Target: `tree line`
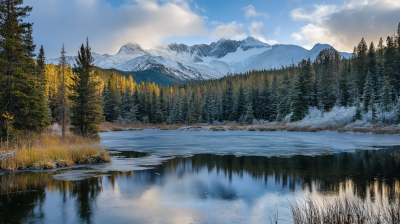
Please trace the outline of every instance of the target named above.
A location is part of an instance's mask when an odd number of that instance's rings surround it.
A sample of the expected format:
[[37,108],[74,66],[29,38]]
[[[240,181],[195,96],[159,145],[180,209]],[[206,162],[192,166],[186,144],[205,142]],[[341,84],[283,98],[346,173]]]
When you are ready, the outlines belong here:
[[303,60],[299,63],[277,69],[250,72],[213,80],[187,82],[183,84],[170,86],[166,85],[156,85],[149,80],[145,83],[133,84],[136,87],[124,90],[114,73],[103,88],[105,121],[114,122],[129,122],[185,124],[233,121],[250,124],[255,119],[273,121],[282,121],[289,115],[291,121],[300,121],[307,115],[310,107],[318,108],[322,113],[329,112],[334,106],[351,107],[357,107],[354,120],[362,119],[363,114],[372,113],[373,119],[377,121],[377,113],[386,113],[394,111],[400,115],[399,93],[400,89],[400,23],[396,35],[387,37],[385,46],[382,37],[377,46],[372,42],[368,46],[363,37],[354,50],[350,58],[342,57],[340,53],[332,48],[321,51],[314,61],[309,60]]

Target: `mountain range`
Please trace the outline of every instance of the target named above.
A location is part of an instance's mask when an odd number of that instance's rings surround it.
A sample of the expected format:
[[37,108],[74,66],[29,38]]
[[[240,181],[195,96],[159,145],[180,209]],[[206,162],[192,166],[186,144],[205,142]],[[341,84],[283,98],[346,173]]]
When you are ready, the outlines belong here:
[[[241,41],[222,39],[217,42],[209,44],[202,44],[190,46],[183,44],[172,43],[168,45],[158,45],[150,49],[144,49],[139,45],[135,43],[129,43],[122,46],[116,55],[102,54],[92,53],[94,60],[94,65],[104,69],[115,69],[127,72],[137,72],[156,71],[163,74],[173,76],[181,80],[200,80],[218,78],[231,74],[236,74],[256,70],[279,68],[295,63],[296,64],[303,59],[308,59],[315,60],[316,56],[323,50],[332,46],[325,44],[316,44],[310,51],[299,46],[278,44],[272,46],[262,42],[252,37],[249,37]],[[74,65],[76,57],[68,55],[67,60],[70,65]],[[47,63],[59,64],[59,58],[47,60]],[[339,53],[343,56],[348,58],[352,55],[348,53]]]

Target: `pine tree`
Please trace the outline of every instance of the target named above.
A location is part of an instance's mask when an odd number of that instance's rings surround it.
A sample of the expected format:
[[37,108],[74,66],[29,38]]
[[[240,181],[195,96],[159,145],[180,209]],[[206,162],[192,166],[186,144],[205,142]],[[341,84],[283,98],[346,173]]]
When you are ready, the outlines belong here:
[[328,49],[325,49],[318,54],[316,60],[316,76],[318,81],[317,84],[318,106],[321,111],[329,111],[335,104],[335,99],[337,99],[334,93],[339,90],[335,90],[335,78],[334,80],[335,75],[334,66],[336,58],[337,58],[338,52],[332,48]]
[[117,90],[116,83],[114,83],[115,80],[111,77],[108,81],[107,86],[104,87],[103,94],[104,99],[103,106],[103,110],[105,118],[105,120],[109,122],[113,122],[117,120],[121,114],[121,99],[120,95]]
[[354,121],[361,120],[362,118],[362,109],[361,109],[359,101],[357,101],[356,104],[356,111],[353,119]]
[[270,105],[269,107],[270,111],[270,115],[267,119],[270,121],[274,121],[276,119],[277,115],[277,93],[278,89],[277,84],[277,79],[276,74],[273,74],[273,79],[271,85],[271,90],[269,91],[270,95],[270,100],[269,98]]
[[159,99],[158,97],[159,103],[158,101],[159,107],[159,115],[157,117],[159,118],[158,123],[162,123],[165,122],[168,116],[167,102],[166,102],[164,94],[164,90],[162,88],[160,91]]
[[372,83],[374,91],[374,96],[375,94],[376,99],[379,99],[380,87],[380,78],[378,74],[378,69],[376,56],[376,52],[373,41],[371,42],[368,53],[367,58],[368,56],[367,71],[368,73],[369,71],[372,77]]
[[397,100],[396,109],[396,116],[397,122],[399,125],[400,121],[400,96]]
[[230,119],[231,121],[235,121],[239,119],[245,112],[245,101],[244,90],[242,86],[240,86],[239,89],[237,96],[235,101],[234,108],[232,111],[231,117]]
[[388,77],[384,77],[383,82],[383,84],[381,92],[381,104],[380,106],[382,111],[384,112],[388,112],[392,110],[392,93],[391,91],[392,89],[390,85],[390,81]]
[[[47,110],[44,94],[36,79],[36,75],[37,69],[33,58],[35,47],[32,36],[32,24],[23,22],[24,18],[28,17],[33,7],[23,6],[23,0],[0,0],[0,82],[0,115],[8,113],[14,117],[13,127],[18,130],[27,130],[40,131],[49,125]],[[0,123],[2,122],[4,116],[1,116]]]
[[283,80],[278,88],[277,99],[277,116],[276,120],[278,121],[282,121],[284,117],[290,113],[290,108],[291,102],[289,96],[291,95],[290,90],[290,82],[287,71],[285,72],[283,76]]
[[304,60],[300,63],[301,69],[300,73],[297,79],[294,84],[293,93],[291,100],[291,112],[293,113],[290,120],[295,121],[302,120],[306,115],[309,109],[309,107],[311,95],[309,86],[310,82],[311,64],[310,59],[308,61]]
[[151,94],[151,116],[149,117],[150,119],[150,123],[156,123],[162,118],[159,118],[160,113],[159,110],[159,106],[156,92],[153,90]]
[[254,117],[253,106],[251,101],[250,100],[247,104],[247,109],[243,118],[244,122],[247,124],[252,124],[253,122]]
[[64,139],[65,135],[65,131],[66,132],[65,128],[67,120],[68,109],[67,104],[65,84],[65,72],[67,65],[66,58],[65,53],[66,55],[64,44],[63,44],[61,52],[61,55],[59,63],[60,68],[61,72],[62,79],[60,88],[59,92],[60,102],[60,119],[62,126],[62,136]]
[[363,37],[356,49],[355,67],[358,79],[357,81],[359,90],[363,90],[367,73],[367,67],[368,59],[367,55],[368,51],[368,47]]
[[187,116],[187,120],[188,124],[192,124],[196,122],[197,120],[195,104],[195,100],[196,96],[194,91],[193,91],[190,99],[188,108],[189,110]]
[[139,109],[140,103],[139,92],[136,86],[134,93],[133,91],[132,99],[133,103],[135,106],[137,110],[136,115],[136,119],[137,121],[140,120],[141,116],[140,118],[140,107]]
[[368,112],[369,110],[370,105],[371,107],[370,101],[371,97],[375,97],[373,86],[373,81],[372,76],[370,72],[369,71],[366,80],[366,82],[364,86],[363,103],[363,108],[364,112]]
[[82,44],[78,53],[75,66],[76,76],[72,77],[72,84],[68,86],[72,94],[68,96],[73,103],[71,110],[72,115],[71,118],[72,131],[85,137],[98,137],[99,128],[98,124],[103,121],[102,100],[98,89],[100,83],[94,79],[98,75],[94,71],[93,62],[94,60],[91,53],[91,49],[89,46],[89,41],[87,38],[86,47]]
[[370,98],[370,103],[369,103],[371,108],[372,118],[372,122],[375,123],[376,123],[377,119],[376,108],[375,103],[375,99],[374,95],[371,95]]
[[399,90],[400,85],[399,80],[399,78],[394,74],[396,74],[395,70],[396,66],[396,51],[393,39],[392,37],[388,37],[387,40],[387,46],[384,55],[384,71],[383,75],[389,77],[392,85],[394,86],[395,92],[396,94]]
[[36,79],[38,83],[42,85],[42,86],[45,85],[45,81],[46,73],[45,75],[46,69],[46,63],[45,52],[43,46],[41,46],[37,59],[37,75]]

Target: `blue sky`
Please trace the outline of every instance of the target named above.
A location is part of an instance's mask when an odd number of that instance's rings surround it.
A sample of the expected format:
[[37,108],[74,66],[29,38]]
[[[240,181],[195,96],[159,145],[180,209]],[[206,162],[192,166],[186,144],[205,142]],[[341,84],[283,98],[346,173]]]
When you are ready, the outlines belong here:
[[122,45],[128,42],[135,42],[146,48],[160,43],[167,44],[173,42],[189,44],[210,43],[223,37],[229,39],[235,39],[239,40],[251,36],[270,44],[294,44],[310,49],[317,43],[323,43],[330,44],[341,51],[351,52],[353,47],[365,36],[367,42],[377,42],[380,37],[385,37],[392,34],[400,20],[400,1],[386,0],[328,0],[324,1],[308,0],[250,0],[246,1],[232,0],[39,0],[25,0],[25,4],[33,6],[34,10],[28,20],[35,23],[34,28],[34,37],[37,45],[43,45],[49,58],[57,57],[63,43],[65,43],[68,54],[74,55],[80,45],[88,35],[94,52],[115,54]]

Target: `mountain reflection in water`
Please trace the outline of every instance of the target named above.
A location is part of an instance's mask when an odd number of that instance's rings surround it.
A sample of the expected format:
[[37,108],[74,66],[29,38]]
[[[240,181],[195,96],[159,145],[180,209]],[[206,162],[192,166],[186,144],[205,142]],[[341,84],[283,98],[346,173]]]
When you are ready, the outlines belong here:
[[[233,222],[244,223],[267,223],[270,209],[277,203],[282,206],[290,199],[298,199],[311,194],[316,197],[335,197],[343,193],[376,203],[395,200],[400,194],[400,163],[395,160],[392,154],[398,148],[392,147],[386,149],[362,151],[312,157],[308,156],[294,156],[289,158],[249,156],[238,157],[231,155],[223,155],[202,154],[189,157],[179,157],[166,161],[161,166],[155,166],[150,170],[123,172],[96,173],[96,177],[78,181],[63,181],[54,179],[52,175],[69,171],[8,173],[0,176],[0,223],[59,223],[116,223],[120,222],[143,223],[229,223]],[[131,158],[149,156],[146,153],[123,152],[115,155]],[[288,211],[281,210],[283,215]]]

